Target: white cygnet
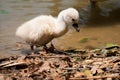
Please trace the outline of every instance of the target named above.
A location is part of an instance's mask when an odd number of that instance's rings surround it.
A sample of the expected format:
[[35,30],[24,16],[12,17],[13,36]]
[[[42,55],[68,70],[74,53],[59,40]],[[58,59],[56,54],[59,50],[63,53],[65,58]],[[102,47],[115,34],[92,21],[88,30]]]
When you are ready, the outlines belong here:
[[41,15],[33,19],[26,22],[19,27],[17,28],[16,32],[16,36],[20,37],[21,38],[27,42],[29,45],[30,43],[31,50],[31,54],[34,54],[34,46],[46,46],[47,42],[48,43],[53,39],[61,36],[65,34],[68,30],[68,26],[72,25],[76,30],[78,33],[79,31],[80,30],[78,26],[79,18],[79,14],[77,10],[73,8],[69,8],[67,9],[66,9],[60,12],[57,18],[54,17],[50,15]]

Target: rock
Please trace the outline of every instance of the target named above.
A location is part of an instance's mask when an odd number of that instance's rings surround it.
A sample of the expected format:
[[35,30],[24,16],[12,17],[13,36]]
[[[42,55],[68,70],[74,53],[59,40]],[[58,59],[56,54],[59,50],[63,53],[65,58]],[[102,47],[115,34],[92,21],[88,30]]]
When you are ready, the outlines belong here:
[[94,62],[94,60],[85,60],[85,61],[86,64],[90,64]]

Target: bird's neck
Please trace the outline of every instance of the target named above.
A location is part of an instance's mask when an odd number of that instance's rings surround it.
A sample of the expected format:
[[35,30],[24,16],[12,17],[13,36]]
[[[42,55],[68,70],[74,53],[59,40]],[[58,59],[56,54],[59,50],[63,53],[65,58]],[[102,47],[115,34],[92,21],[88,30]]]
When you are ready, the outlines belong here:
[[68,28],[66,24],[63,20],[62,16],[59,15],[56,21],[55,36],[55,37],[59,37],[65,34],[68,30]]

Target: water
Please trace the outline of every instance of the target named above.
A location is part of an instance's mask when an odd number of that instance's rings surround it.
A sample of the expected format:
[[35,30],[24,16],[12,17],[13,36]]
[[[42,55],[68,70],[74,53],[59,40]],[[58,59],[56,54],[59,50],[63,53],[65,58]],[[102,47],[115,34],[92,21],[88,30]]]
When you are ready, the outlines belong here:
[[[120,6],[120,1],[118,0],[110,0],[103,2],[99,2],[97,7],[93,8],[90,7],[90,4],[88,0],[0,0],[0,57],[2,57],[12,55],[21,55],[23,49],[28,50],[29,50],[29,46],[25,44],[18,44],[18,42],[20,42],[24,43],[25,42],[15,36],[15,34],[16,28],[26,21],[31,19],[39,15],[44,14],[48,15],[50,14],[54,16],[58,16],[57,15],[60,11],[69,7],[73,7],[77,8],[80,12],[81,18],[83,19],[84,23],[84,25],[81,25],[81,30],[78,34],[74,29],[70,29],[68,33],[64,36],[53,41],[54,44],[57,49],[75,49],[94,48],[100,47],[102,46],[109,43],[112,43],[120,45],[120,36],[119,38],[120,30]],[[80,41],[84,39],[86,39],[86,41],[84,42]],[[19,47],[20,49],[20,50],[18,49]]]

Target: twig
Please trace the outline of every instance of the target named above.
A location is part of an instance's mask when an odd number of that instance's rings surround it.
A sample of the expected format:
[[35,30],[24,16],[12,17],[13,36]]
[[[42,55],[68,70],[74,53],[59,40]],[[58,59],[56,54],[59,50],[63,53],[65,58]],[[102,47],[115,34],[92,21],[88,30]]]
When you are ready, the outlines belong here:
[[9,56],[9,57],[2,58],[1,57],[0,62],[5,61],[16,60],[19,59],[17,58],[21,56]]
[[109,78],[120,78],[120,75],[112,74],[110,75],[100,76],[96,76],[84,78],[69,78],[69,80],[85,80],[88,79],[86,80],[92,79],[96,79]]
[[67,72],[61,73],[61,76],[65,76],[68,75],[76,73],[74,72],[76,71],[72,72]]
[[61,68],[59,69],[68,70],[82,70],[84,69],[78,68]]
[[0,68],[7,65],[14,63],[14,61],[9,61],[11,62],[8,62],[0,64]]
[[46,56],[34,55],[28,55],[30,56],[26,56],[26,58],[32,58],[36,57],[45,58],[59,58],[66,57],[70,57],[68,56]]
[[60,56],[61,55],[57,56],[47,56],[35,55],[29,55],[25,57],[28,58],[32,58],[36,57],[45,58],[58,58],[71,57],[81,57],[81,55],[72,55]]

